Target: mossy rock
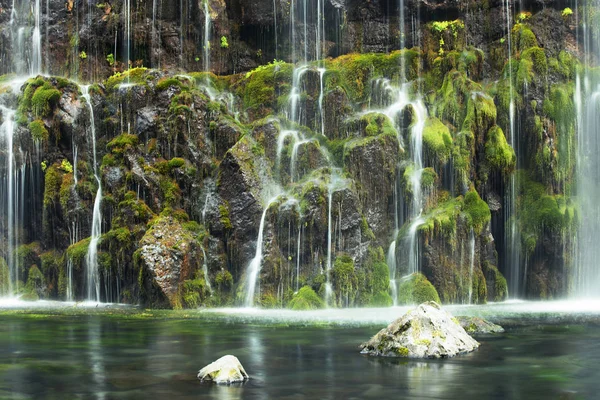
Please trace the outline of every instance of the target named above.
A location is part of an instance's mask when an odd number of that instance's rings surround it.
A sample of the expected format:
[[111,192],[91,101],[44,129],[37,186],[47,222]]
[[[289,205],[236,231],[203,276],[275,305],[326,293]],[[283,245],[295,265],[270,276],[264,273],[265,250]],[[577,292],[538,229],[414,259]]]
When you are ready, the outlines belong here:
[[292,299],[288,304],[288,308],[295,310],[312,310],[325,308],[325,303],[322,298],[318,296],[316,292],[309,286],[304,286],[296,293]]
[[463,211],[468,217],[469,225],[473,228],[476,233],[480,233],[483,229],[491,220],[491,212],[487,203],[481,199],[478,193],[474,190],[467,192],[464,198]]
[[442,166],[447,163],[451,154],[453,146],[453,142],[449,130],[439,119],[432,117],[427,120],[423,132],[423,145],[424,153],[430,165],[437,166]]
[[439,304],[441,304],[439,296],[435,288],[422,273],[415,273],[401,283],[398,290],[398,300],[400,304],[420,304],[429,301],[434,301]]
[[499,126],[495,125],[488,131],[485,144],[485,159],[490,168],[501,172],[506,175],[513,171],[516,164],[516,156],[514,150],[508,143],[502,130]]
[[4,297],[10,295],[10,273],[9,268],[4,258],[0,257],[0,297]]

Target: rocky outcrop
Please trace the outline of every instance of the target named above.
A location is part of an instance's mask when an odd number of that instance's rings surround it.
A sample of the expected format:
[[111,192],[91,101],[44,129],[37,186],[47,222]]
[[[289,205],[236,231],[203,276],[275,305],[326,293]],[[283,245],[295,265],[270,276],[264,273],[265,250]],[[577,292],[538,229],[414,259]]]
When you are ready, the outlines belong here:
[[367,342],[361,345],[361,353],[374,356],[418,358],[446,358],[473,351],[479,347],[479,343],[467,334],[454,317],[449,313],[445,311],[435,302],[428,302],[420,305],[383,329]]
[[477,317],[458,316],[456,318],[465,331],[471,335],[481,335],[499,333],[504,333],[504,328],[491,322],[481,318]]
[[201,268],[202,255],[199,243],[195,239],[192,233],[188,231],[176,220],[172,217],[162,217],[153,223],[152,228],[148,230],[140,242],[140,246],[136,256],[140,270],[140,286],[141,294],[140,298],[143,304],[155,307],[174,307],[181,306],[180,297],[180,288],[185,280],[191,279],[195,272]]
[[230,355],[226,355],[201,369],[198,374],[198,379],[204,382],[213,382],[217,384],[229,384],[243,382],[248,380],[249,376],[244,369],[237,357]]

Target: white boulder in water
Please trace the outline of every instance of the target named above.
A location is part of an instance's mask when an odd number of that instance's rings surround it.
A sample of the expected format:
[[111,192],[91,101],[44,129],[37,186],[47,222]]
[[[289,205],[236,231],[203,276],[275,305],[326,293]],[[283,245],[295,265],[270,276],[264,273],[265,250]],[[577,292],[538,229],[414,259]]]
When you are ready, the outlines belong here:
[[220,384],[227,384],[239,382],[243,382],[249,379],[249,375],[248,375],[238,359],[232,355],[226,355],[206,366],[199,371],[198,378],[202,381],[211,381]]
[[474,351],[479,347],[479,343],[467,334],[456,319],[449,313],[443,310],[437,303],[431,301],[422,304],[407,313],[402,317],[391,323],[388,327],[383,329],[367,342],[361,345],[361,353],[375,356],[421,358],[441,358],[452,357],[458,354]]

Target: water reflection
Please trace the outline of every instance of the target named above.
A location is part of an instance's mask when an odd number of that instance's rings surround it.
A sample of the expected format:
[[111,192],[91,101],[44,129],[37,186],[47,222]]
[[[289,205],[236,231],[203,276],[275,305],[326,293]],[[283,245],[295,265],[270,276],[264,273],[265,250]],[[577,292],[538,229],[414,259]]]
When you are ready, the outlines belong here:
[[[348,398],[375,399],[399,397],[408,398],[555,398],[573,393],[582,398],[593,398],[600,387],[595,370],[599,353],[600,327],[594,326],[530,327],[510,330],[502,336],[481,339],[480,351],[453,359],[423,361],[375,358],[360,355],[357,346],[377,331],[377,327],[270,327],[225,323],[209,323],[199,320],[145,320],[99,316],[50,318],[40,319],[6,315],[0,325],[0,398],[51,398],[136,399],[145,397],[189,399],[304,398],[333,399]],[[221,386],[200,383],[196,377],[198,369],[226,354],[237,355],[252,379],[243,385]]]
[[99,319],[95,318],[88,319],[88,333],[87,344],[89,361],[94,383],[94,395],[97,400],[103,400],[106,398],[105,393],[106,388],[105,387],[106,379],[103,353],[105,350],[102,345],[102,327]]

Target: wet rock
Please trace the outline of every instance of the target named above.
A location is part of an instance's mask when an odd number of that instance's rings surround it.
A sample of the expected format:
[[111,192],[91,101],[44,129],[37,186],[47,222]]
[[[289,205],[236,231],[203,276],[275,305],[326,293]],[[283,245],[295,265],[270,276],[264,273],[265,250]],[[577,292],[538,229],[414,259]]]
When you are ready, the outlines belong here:
[[466,332],[472,335],[485,334],[500,333],[504,333],[504,329],[500,326],[478,317],[459,316],[455,317]]
[[446,358],[473,351],[479,347],[479,343],[471,337],[467,333],[450,313],[441,309],[440,305],[434,302],[428,302],[422,304],[377,333],[372,339],[361,345],[361,353],[375,356],[421,358]]
[[185,280],[190,279],[195,271],[200,270],[201,248],[190,232],[185,229],[174,217],[160,217],[146,233],[140,242],[139,259],[140,267],[141,299],[142,303],[156,307],[164,308],[175,307],[179,305],[178,293],[180,284]]
[[234,355],[226,355],[201,369],[198,374],[198,378],[202,381],[213,382],[219,384],[227,384],[243,382],[249,379],[249,376],[240,362]]

